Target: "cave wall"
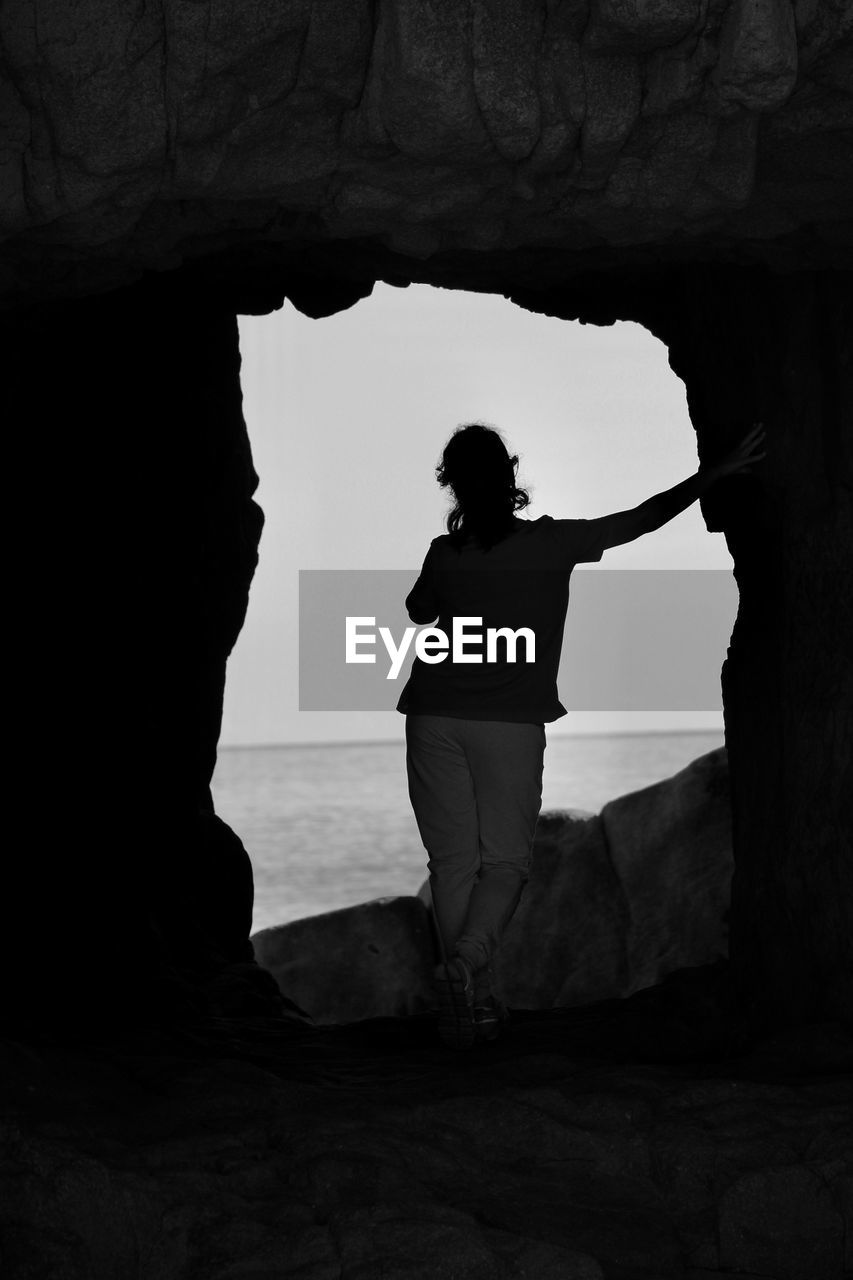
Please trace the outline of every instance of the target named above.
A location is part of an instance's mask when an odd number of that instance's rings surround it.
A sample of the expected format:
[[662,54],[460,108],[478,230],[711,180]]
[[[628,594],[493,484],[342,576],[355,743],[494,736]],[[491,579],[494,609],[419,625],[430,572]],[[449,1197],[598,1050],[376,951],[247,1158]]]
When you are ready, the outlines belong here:
[[761,419],[768,427],[768,455],[756,478],[732,477],[706,505],[708,527],[724,530],[739,590],[739,609],[722,674],[723,706],[731,772],[735,861],[729,950],[745,1001],[754,1017],[853,1016],[853,498],[853,277],[838,273],[772,275],[709,273],[688,300],[670,340],[670,363],[685,379],[691,416],[701,436],[724,436],[732,427]]
[[711,462],[733,446],[753,421],[765,422],[767,457],[749,474],[719,481],[700,501],[707,528],[725,533],[739,590],[738,613],[720,679],[732,790],[734,854],[730,954],[740,997],[754,1022],[853,1017],[853,454],[853,274],[841,270],[781,272],[760,268],[694,265],[688,269],[580,275],[566,292],[516,289],[509,295],[520,304],[558,317],[608,323],[617,318],[639,320],[667,344],[671,367],[684,380],[700,461]]
[[669,333],[670,363],[685,379],[691,416],[701,437],[714,441],[758,419],[768,427],[767,459],[754,477],[732,477],[704,502],[707,527],[724,530],[739,590],[739,609],[722,674],[723,705],[731,774],[736,865],[733,882],[730,952],[744,998],[754,1017],[853,1016],[853,589],[853,278],[842,273],[780,274],[708,272],[686,299],[677,327]]
[[[142,8],[129,0],[83,0],[73,5],[6,0],[0,20],[0,304],[109,288],[222,250],[264,244],[273,258],[294,266],[301,252],[341,244],[403,255],[417,267],[441,255],[507,253],[534,247],[611,263],[618,258],[741,261],[829,265],[853,253],[851,123],[853,11],[845,0],[424,0],[222,0],[209,4],[172,0]],[[551,261],[539,283],[554,279]]]
[[[11,652],[6,727],[14,748],[7,783],[23,833],[6,849],[4,898],[10,917],[3,939],[13,983],[4,1016],[31,1025],[137,1023],[239,1006],[281,1008],[273,986],[251,971],[252,864],[238,837],[214,815],[208,786],[215,761],[227,657],[242,626],[263,518],[252,496],[257,483],[242,413],[237,320],[233,310],[176,277],[162,276],[108,295],[32,309],[2,326],[3,406],[9,437],[14,585],[9,591]],[[212,992],[226,971],[242,992]]]

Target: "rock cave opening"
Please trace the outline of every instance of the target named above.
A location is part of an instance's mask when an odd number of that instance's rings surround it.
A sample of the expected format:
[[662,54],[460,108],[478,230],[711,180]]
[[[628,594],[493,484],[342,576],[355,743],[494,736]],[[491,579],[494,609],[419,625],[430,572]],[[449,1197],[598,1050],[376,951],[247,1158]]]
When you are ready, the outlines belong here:
[[[395,712],[299,712],[298,707],[298,570],[413,570],[430,538],[443,530],[447,501],[435,483],[434,467],[445,437],[459,422],[480,419],[498,426],[521,455],[520,476],[533,498],[527,513],[590,516],[629,507],[696,470],[696,445],[682,384],[669,367],[665,345],[640,325],[622,320],[603,327],[536,315],[498,296],[417,285],[395,289],[379,283],[368,298],[329,318],[311,319],[287,303],[269,316],[240,316],[241,388],[264,525],[244,625],[228,661],[222,729],[212,787],[217,813],[239,834],[251,855],[255,878],[253,931],[386,896],[413,893],[423,878],[424,855],[406,792],[402,718]],[[571,807],[594,811],[622,792],[659,782],[723,740],[719,675],[736,609],[734,589],[715,630],[717,647],[709,660],[711,697],[699,710],[578,711],[550,728],[543,810]],[[608,552],[605,570],[732,572],[723,534],[708,534],[697,504],[655,535]],[[359,791],[347,754],[319,751],[328,742],[387,744],[361,759],[381,773],[382,785],[366,777]],[[645,730],[678,732],[670,763],[659,737],[643,760],[634,735]],[[623,664],[641,616],[626,604],[618,626]],[[600,734],[588,742],[587,763],[560,740],[566,734]],[[338,831],[328,841],[317,812],[338,814]],[[304,762],[294,750],[313,741],[319,747]],[[336,850],[346,831],[347,857]]]
[[[311,316],[329,315],[368,293],[376,280],[472,284],[461,264],[417,273],[394,262],[349,279],[320,271],[314,291],[305,269],[273,288],[247,261],[227,254],[174,272],[151,273],[134,285],[85,297],[55,298],[12,313],[5,326],[7,369],[4,389],[9,421],[29,425],[10,442],[13,473],[37,488],[20,490],[27,541],[14,586],[26,628],[14,637],[21,678],[10,692],[10,720],[19,745],[15,792],[38,814],[50,875],[21,859],[14,866],[22,900],[38,904],[95,1019],[104,1005],[127,1010],[205,1006],[197,974],[251,963],[248,858],[237,835],[213,814],[208,793],[220,724],[226,660],[243,626],[262,522],[243,414],[237,315],[270,312],[287,296]],[[700,504],[707,529],[724,531],[740,593],[740,607],[722,677],[726,736],[731,771],[735,856],[731,944],[746,1003],[772,1021],[838,1015],[849,1004],[849,822],[842,800],[849,771],[849,488],[850,306],[845,273],[729,266],[633,267],[569,277],[563,288],[531,288],[510,263],[480,264],[482,290],[502,279],[504,295],[534,313],[602,324],[625,318],[642,324],[666,344],[673,369],[683,380],[701,459],[723,451],[750,420],[773,423],[775,444],[758,479],[722,484]],[[52,982],[50,954],[31,954],[20,992],[21,1018],[30,1021],[36,992]],[[99,742],[93,771],[66,742],[82,728]],[[33,763],[43,758],[45,725],[56,735],[48,790]],[[19,917],[7,937],[14,955],[28,951],[26,917]],[[79,813],[86,857],[68,858],[69,828]],[[105,972],[103,953],[123,958]]]
[[[850,8],[836,0],[639,4],[603,0],[424,7],[402,2],[216,8],[203,23],[195,6],[116,7],[107,22],[60,7],[35,20],[25,4],[2,12],[7,155],[2,177],[3,394],[14,502],[9,737],[18,744],[12,790],[35,829],[39,856],[12,856],[15,916],[7,935],[11,956],[28,956],[15,1000],[25,1021],[52,985],[57,951],[77,997],[92,1010],[205,1006],[197,975],[249,962],[246,852],[209,806],[226,662],[243,625],[262,521],[243,417],[237,316],[274,312],[285,299],[314,319],[345,311],[377,285],[425,285],[502,296],[531,313],[600,325],[629,320],[657,336],[684,385],[700,461],[718,456],[756,419],[768,424],[768,455],[753,478],[723,483],[700,502],[706,529],[724,534],[741,600],[721,678],[733,815],[732,964],[746,1009],[770,1022],[848,1016],[853,1011],[849,786],[851,763],[851,334]],[[28,932],[36,917],[55,947],[32,949]],[[85,731],[97,744],[89,761],[75,744]]]

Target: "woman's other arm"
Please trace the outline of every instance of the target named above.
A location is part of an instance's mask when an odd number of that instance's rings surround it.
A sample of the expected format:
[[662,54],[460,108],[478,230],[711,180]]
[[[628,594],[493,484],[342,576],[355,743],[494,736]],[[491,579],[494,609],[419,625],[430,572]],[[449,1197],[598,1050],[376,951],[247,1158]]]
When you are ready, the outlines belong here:
[[661,527],[694,502],[717,480],[724,476],[746,471],[766,454],[762,447],[765,434],[762,423],[756,423],[736,447],[718,463],[700,467],[696,473],[670,489],[654,495],[635,508],[588,521],[598,534],[601,547],[606,548],[624,544]]
[[425,624],[433,621],[437,618],[439,611],[438,602],[432,582],[431,567],[431,557],[432,547],[429,548],[421,572],[415,584],[404,602],[410,620],[419,625]]

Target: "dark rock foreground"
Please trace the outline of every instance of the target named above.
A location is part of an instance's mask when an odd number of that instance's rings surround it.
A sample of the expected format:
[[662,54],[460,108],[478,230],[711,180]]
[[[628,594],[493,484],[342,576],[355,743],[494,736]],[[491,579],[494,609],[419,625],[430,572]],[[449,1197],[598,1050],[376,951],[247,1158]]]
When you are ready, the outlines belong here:
[[321,1030],[275,1018],[209,1019],[179,1030],[148,1028],[94,1042],[0,1043],[4,1085],[0,1272],[6,1280],[429,1280],[656,1280],[672,1276],[690,1280],[839,1280],[853,1273],[853,1035],[840,1024],[820,1023],[757,1037],[732,1009],[724,964],[684,971],[630,998],[581,1008],[517,1013],[503,1040],[457,1056],[437,1044],[428,1018],[386,1019]]

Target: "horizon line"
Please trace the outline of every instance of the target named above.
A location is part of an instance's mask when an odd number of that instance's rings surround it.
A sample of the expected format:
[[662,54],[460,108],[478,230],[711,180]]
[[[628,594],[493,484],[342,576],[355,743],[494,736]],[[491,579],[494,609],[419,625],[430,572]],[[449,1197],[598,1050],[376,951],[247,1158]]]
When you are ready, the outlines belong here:
[[[217,751],[232,750],[262,750],[312,747],[385,745],[398,744],[405,745],[405,736],[390,738],[371,738],[316,740],[299,740],[279,742],[217,743]],[[568,738],[653,736],[659,735],[724,734],[724,728],[695,726],[683,728],[665,728],[575,731],[556,734],[553,736]]]

